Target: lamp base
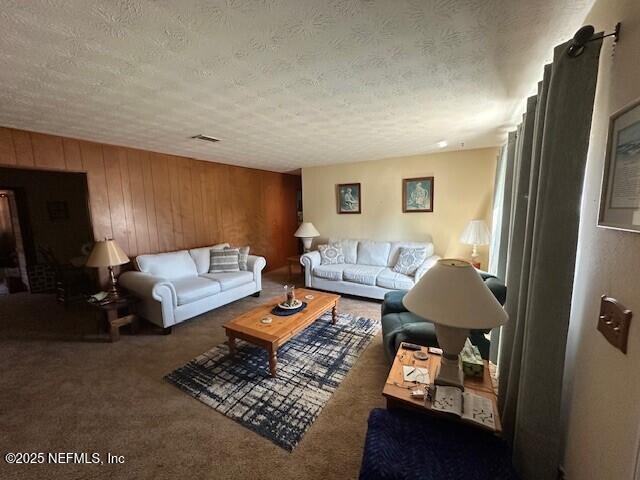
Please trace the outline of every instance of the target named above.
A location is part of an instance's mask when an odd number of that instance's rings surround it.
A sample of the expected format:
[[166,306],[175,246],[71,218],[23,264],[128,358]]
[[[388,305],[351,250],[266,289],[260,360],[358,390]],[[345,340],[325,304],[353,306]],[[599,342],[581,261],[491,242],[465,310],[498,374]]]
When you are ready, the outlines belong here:
[[455,356],[455,360],[446,358],[443,354],[438,374],[434,382],[436,385],[451,386],[464,390],[464,377],[462,369],[461,369],[459,356]]
[[307,252],[311,251],[312,242],[313,238],[309,237],[302,237],[302,240],[304,253],[309,253]]
[[121,299],[121,295],[117,287],[116,279],[113,271],[113,267],[109,266],[108,269],[110,278],[109,282],[109,286],[107,290],[108,297],[110,301],[117,301]]
[[471,262],[470,262],[476,269],[480,269],[481,268],[480,257],[477,250],[477,245],[474,244],[471,256]]
[[463,348],[469,333],[469,329],[450,327],[443,325],[435,324],[436,335],[440,346],[443,350],[443,354],[439,373],[435,380],[436,385],[454,386],[464,391],[464,378],[460,362],[459,355]]

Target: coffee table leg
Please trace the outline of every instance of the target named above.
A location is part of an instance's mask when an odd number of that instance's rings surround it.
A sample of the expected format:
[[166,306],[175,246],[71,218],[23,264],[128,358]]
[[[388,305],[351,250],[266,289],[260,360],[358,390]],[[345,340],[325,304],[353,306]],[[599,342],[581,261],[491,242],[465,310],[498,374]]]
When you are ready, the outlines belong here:
[[231,335],[229,335],[228,338],[228,342],[230,353],[231,357],[235,356],[236,352],[236,338]]
[[272,377],[276,377],[277,358],[276,351],[272,349],[267,350],[267,351],[269,358],[269,367],[270,373]]
[[332,310],[332,324],[335,324],[337,320],[337,302],[336,302],[333,307]]

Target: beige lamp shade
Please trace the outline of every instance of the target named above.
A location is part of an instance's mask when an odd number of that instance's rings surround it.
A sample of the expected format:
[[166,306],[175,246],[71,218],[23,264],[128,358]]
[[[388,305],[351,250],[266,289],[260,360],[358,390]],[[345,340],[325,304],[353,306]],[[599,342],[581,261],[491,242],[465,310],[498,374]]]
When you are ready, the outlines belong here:
[[461,260],[451,259],[441,259],[423,275],[416,285],[404,296],[403,303],[408,310],[436,324],[465,329],[483,329],[493,328],[503,324],[508,320],[507,314],[480,276],[470,263]]
[[469,245],[487,245],[490,241],[490,233],[484,220],[471,220],[467,225],[460,238],[461,243]]
[[303,222],[294,234],[295,237],[303,238],[307,238],[318,237],[320,234],[311,222]]
[[121,265],[129,262],[129,258],[121,248],[117,244],[114,240],[106,239],[105,240],[96,242],[89,257],[86,262],[86,266],[93,267],[107,267]]

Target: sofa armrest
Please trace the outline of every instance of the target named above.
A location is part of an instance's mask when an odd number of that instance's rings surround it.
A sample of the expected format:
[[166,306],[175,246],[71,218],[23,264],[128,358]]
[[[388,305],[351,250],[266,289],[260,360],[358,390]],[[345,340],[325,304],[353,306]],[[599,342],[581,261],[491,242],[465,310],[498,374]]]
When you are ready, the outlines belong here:
[[128,271],[120,275],[118,281],[119,284],[139,297],[143,299],[150,298],[161,302],[168,301],[172,304],[174,308],[177,307],[177,296],[174,285],[167,279],[136,271]]
[[254,276],[254,280],[257,286],[257,291],[261,291],[261,272],[266,266],[266,260],[263,256],[249,255],[247,261],[247,270],[252,271]]
[[177,306],[177,296],[174,285],[167,279],[136,271],[128,271],[120,275],[118,281],[120,285],[128,290],[141,300],[140,312],[145,318],[153,323],[165,328],[171,326],[175,323],[174,311]]
[[417,283],[424,274],[427,271],[434,266],[441,257],[437,255],[433,255],[426,258],[420,267],[416,270],[415,275],[415,282]]
[[304,267],[305,271],[305,286],[310,287],[312,286],[312,277],[313,269],[321,264],[321,257],[319,251],[311,251],[304,254],[300,257],[300,264]]

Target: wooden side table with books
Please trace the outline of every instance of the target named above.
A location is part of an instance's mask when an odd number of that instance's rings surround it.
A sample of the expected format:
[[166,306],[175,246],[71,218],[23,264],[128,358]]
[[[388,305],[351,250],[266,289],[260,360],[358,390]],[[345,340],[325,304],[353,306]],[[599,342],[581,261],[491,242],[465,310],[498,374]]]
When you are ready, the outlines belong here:
[[88,299],[87,303],[102,312],[106,326],[109,332],[109,337],[111,342],[117,342],[120,338],[119,328],[126,325],[131,325],[131,332],[135,334],[138,327],[138,317],[134,312],[135,306],[138,302],[138,298],[131,296],[124,296],[114,301],[105,301],[101,302]]
[[[477,426],[481,428],[486,428],[474,421],[459,417],[451,413],[445,413],[434,409],[432,399],[412,398],[410,391],[427,386],[412,382],[405,381],[403,370],[403,366],[427,368],[431,383],[436,377],[440,366],[441,356],[434,353],[429,353],[427,347],[422,347],[421,351],[429,355],[426,360],[415,360],[412,350],[404,349],[402,343],[397,352],[383,390],[383,395],[386,399],[388,408],[403,408],[443,417]],[[465,393],[471,393],[487,399],[491,402],[491,407],[493,411],[493,420],[495,424],[495,429],[488,429],[500,435],[502,428],[497,407],[497,396],[492,382],[488,364],[485,360],[484,377],[465,377],[464,383]]]

